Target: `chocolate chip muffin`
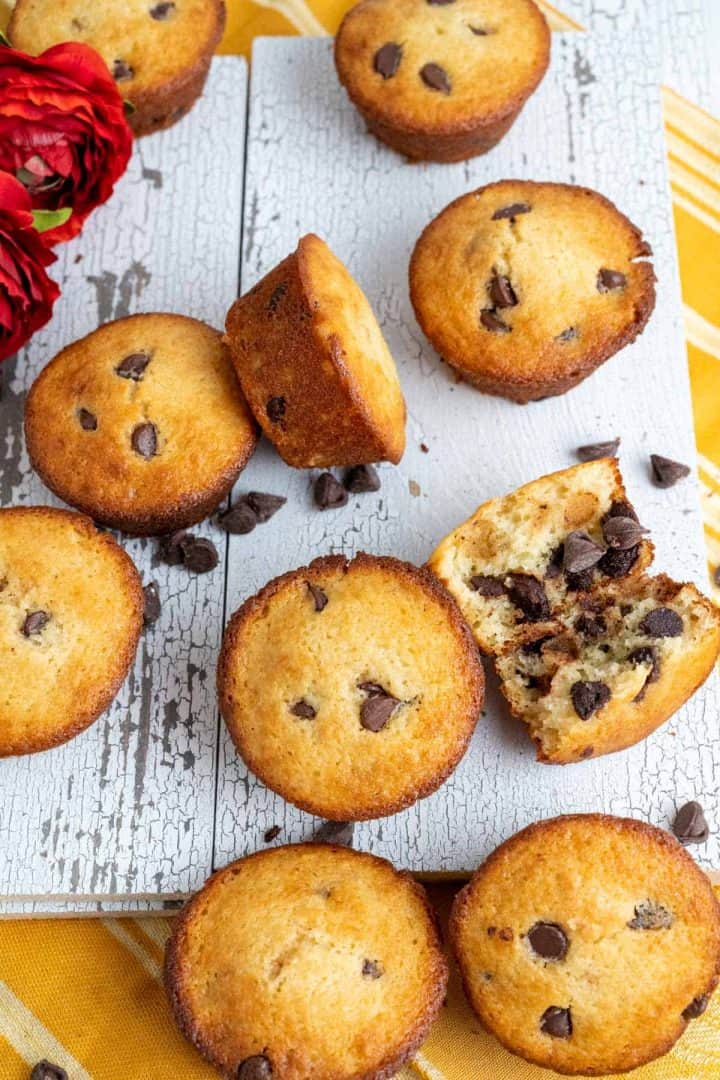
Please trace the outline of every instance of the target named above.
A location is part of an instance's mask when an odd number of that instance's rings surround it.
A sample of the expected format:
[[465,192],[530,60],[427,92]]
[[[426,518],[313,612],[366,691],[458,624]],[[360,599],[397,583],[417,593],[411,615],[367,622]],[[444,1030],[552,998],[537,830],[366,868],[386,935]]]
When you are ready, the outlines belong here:
[[178,917],[166,953],[165,982],[175,1018],[181,1030],[224,1076],[247,1080],[381,1080],[395,1075],[421,1044],[442,1004],[448,975],[434,918],[422,887],[381,858],[328,844],[303,844],[266,850],[235,862],[212,877]]
[[636,575],[652,562],[653,548],[628,499],[617,461],[608,457],[575,466],[530,482],[509,495],[488,501],[440,543],[427,564],[456,598],[483,652],[494,655],[540,639],[558,629],[557,617],[569,601],[577,601],[597,584]]
[[131,4],[124,0],[60,0],[17,0],[7,30],[13,47],[35,55],[58,43],[77,41],[93,46],[105,60],[122,96],[135,107],[128,121],[138,136],[170,126],[188,112],[202,92],[213,53],[222,35],[225,22],[224,0],[138,0]]
[[339,78],[373,134],[409,158],[446,162],[456,162],[490,150],[507,132],[548,68],[551,36],[544,17],[532,0],[363,0],[346,14],[335,41],[335,61]]
[[483,672],[472,637],[454,601],[428,572],[391,558],[360,554],[351,561],[331,555],[273,580],[236,612],[226,630],[218,668],[219,704],[234,743],[248,766],[272,789],[302,809],[331,820],[360,820],[393,814],[436,790],[453,770],[466,749],[484,700]]
[[578,604],[567,608],[559,620],[559,626],[545,637],[497,659],[496,666],[511,712],[527,724],[541,761],[562,764],[623,749],[646,737],[675,713],[708,677],[720,652],[720,611],[691,584],[679,584],[663,575],[652,578],[637,576],[596,588]]
[[504,180],[479,189],[454,201],[427,226],[414,248],[410,266],[410,293],[418,322],[437,352],[479,390],[523,403],[568,391],[641,333],[655,305],[654,272],[647,257],[652,251],[640,232],[610,201],[590,189],[564,184]]
[[365,464],[382,460],[398,463],[405,448],[405,406],[394,362],[365,295],[344,266],[321,239],[311,233],[300,240],[297,249],[232,306],[227,319],[227,338],[240,382],[256,418],[284,460],[293,467],[304,468]]
[[628,1071],[667,1053],[692,1019],[702,1014],[720,976],[720,911],[709,881],[674,837],[640,821],[589,814],[555,818],[528,827],[498,847],[456,899],[451,920],[451,934],[468,998],[484,1026],[512,1052],[536,1064],[566,1074],[595,1075]]
[[245,402],[220,333],[195,319],[173,314],[145,314],[112,321],[64,349],[39,375],[27,396],[25,431],[30,462],[52,491],[99,522],[135,535],[153,535],[181,529],[206,517],[226,495],[255,448],[259,434]]
[[110,705],[132,664],[143,621],[143,595],[140,578],[131,560],[110,536],[97,531],[87,517],[67,511],[40,506],[0,509],[0,757],[30,753],[57,746],[83,731]]

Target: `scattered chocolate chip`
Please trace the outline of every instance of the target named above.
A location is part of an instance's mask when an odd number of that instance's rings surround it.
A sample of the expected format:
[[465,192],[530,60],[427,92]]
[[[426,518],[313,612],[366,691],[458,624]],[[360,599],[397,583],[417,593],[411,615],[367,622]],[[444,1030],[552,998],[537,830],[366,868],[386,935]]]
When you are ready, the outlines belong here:
[[96,431],[98,426],[96,416],[84,407],[78,410],[78,418],[81,428],[86,431]]
[[596,712],[605,706],[610,699],[611,693],[607,685],[599,681],[576,681],[571,688],[571,700],[576,713],[583,720],[587,720]]
[[393,77],[396,73],[399,67],[402,57],[402,47],[394,42],[386,42],[375,54],[373,64],[375,71],[385,79]]
[[171,17],[175,12],[175,3],[170,0],[164,0],[164,2],[159,3],[149,10],[150,16],[157,21],[162,21]]
[[277,423],[281,421],[285,415],[287,406],[285,397],[280,396],[270,398],[266,405],[266,412],[268,417],[272,423]]
[[568,534],[564,543],[563,566],[566,573],[577,574],[591,569],[596,566],[605,553],[605,549],[599,545],[584,531],[577,530]]
[[366,700],[362,703],[360,711],[360,722],[362,727],[369,731],[376,733],[382,730],[387,724],[396,708],[400,704],[399,700],[388,694],[381,687],[382,693],[370,692]]
[[348,470],[345,475],[343,481],[343,485],[348,492],[355,493],[364,493],[375,492],[379,490],[381,486],[379,475],[373,465],[366,464],[356,466]]
[[651,454],[650,458],[653,481],[658,488],[669,488],[673,486],[680,480],[688,476],[691,470],[688,466],[656,454]]
[[677,811],[672,828],[675,835],[683,844],[702,843],[706,842],[709,836],[709,827],[702,806],[696,801],[691,801],[684,805]]
[[508,927],[504,927],[499,930],[498,935],[499,939],[507,942],[513,940],[514,934],[512,928]]
[[210,540],[190,536],[183,544],[184,558],[184,565],[190,571],[197,574],[209,572],[217,566],[219,559],[217,548]]
[[502,580],[498,577],[487,575],[475,575],[469,579],[468,585],[470,589],[482,596],[487,598],[498,597],[504,594],[506,590]]
[[596,283],[598,292],[603,293],[622,288],[626,285],[627,281],[626,275],[621,272],[606,268],[602,268],[598,273]]
[[646,900],[634,907],[634,918],[627,923],[628,927],[632,929],[652,930],[669,928],[673,922],[673,916],[669,909],[656,901]]
[[303,699],[300,699],[291,706],[289,711],[295,716],[304,719],[312,719],[316,717],[316,710],[307,702]]
[[317,477],[314,487],[314,500],[316,505],[320,510],[335,509],[346,505],[348,501],[348,494],[338,480],[330,472],[323,472]]
[[571,1013],[569,1008],[565,1009],[557,1006],[549,1006],[542,1015],[540,1019],[540,1030],[554,1038],[568,1039],[572,1034],[572,1022]]
[[518,302],[516,294],[508,278],[495,272],[488,283],[487,288],[488,294],[495,308],[504,309],[516,306]]
[[580,461],[587,462],[596,460],[607,457],[610,458],[616,457],[619,447],[621,441],[620,436],[611,440],[583,445],[577,448],[576,452]]
[[511,327],[507,325],[493,310],[486,309],[481,312],[480,319],[481,324],[490,332],[501,333],[507,333],[511,332]]
[[127,81],[134,77],[134,70],[124,59],[115,59],[112,68],[112,76],[114,80],[118,82]]
[[607,631],[607,625],[605,619],[599,614],[584,613],[579,616],[574,625],[576,630],[590,640],[597,640]]
[[419,74],[422,80],[430,89],[447,94],[451,93],[451,82],[448,73],[439,65],[435,63],[427,63],[421,69]]
[[25,637],[29,637],[36,634],[40,633],[50,621],[50,614],[43,610],[35,610],[27,614],[22,626],[22,632]]
[[151,625],[157,621],[161,613],[161,605],[158,587],[156,582],[152,581],[143,587],[144,602],[143,621],[145,626]]
[[[420,444],[420,451],[426,454],[429,453],[429,448],[426,443],[422,442]],[[718,582],[719,586],[720,584],[720,579]]]
[[519,215],[525,214],[531,211],[531,206],[526,203],[512,203],[495,211],[492,216],[492,220],[509,219],[513,219]]
[[68,1074],[63,1068],[56,1064],[52,1063],[45,1059],[43,1059],[34,1066],[30,1075],[30,1080],[68,1080]]
[[682,1017],[687,1020],[692,1020],[698,1018],[706,1011],[710,998],[710,994],[705,994],[694,999],[682,1012]]
[[354,834],[354,822],[325,821],[319,828],[314,837],[315,842],[331,843],[340,846],[352,847]]
[[115,369],[115,373],[120,377],[137,382],[141,380],[147,367],[150,362],[150,356],[144,353],[134,353],[125,357]]
[[269,1080],[273,1075],[273,1071],[271,1063],[265,1054],[251,1056],[239,1064],[236,1075],[237,1080]]
[[608,519],[603,526],[603,537],[611,549],[626,550],[636,547],[640,542],[642,538],[648,531],[633,518],[616,516]]
[[309,582],[305,583],[312,597],[316,612],[322,612],[328,603],[328,598],[325,592],[319,587]]
[[556,336],[555,340],[565,343],[577,339],[579,336],[579,330],[575,327],[571,326],[566,329]]
[[281,827],[275,824],[264,832],[263,839],[266,844],[270,843],[274,840],[280,835],[281,831]]
[[660,607],[648,612],[640,622],[639,629],[648,636],[659,638],[680,636],[683,631],[683,620],[678,613],[669,608]]
[[534,952],[545,960],[559,961],[563,960],[567,953],[569,946],[568,938],[561,926],[555,923],[541,921],[534,924],[528,932],[528,940]]
[[647,691],[647,687],[652,683],[656,682],[659,677],[660,671],[660,667],[659,660],[656,649],[652,646],[642,646],[634,649],[628,656],[628,661],[635,666],[641,664],[646,665],[650,665],[650,669],[642,688],[633,700],[637,703],[643,700]]
[[262,524],[267,522],[280,509],[284,506],[287,501],[286,497],[272,494],[254,491],[250,491],[246,497],[246,501],[255,513],[258,523]]
[[131,444],[134,451],[145,460],[149,460],[157,454],[157,431],[154,424],[150,422],[145,422],[136,426],[133,430],[131,436]]
[[597,569],[611,578],[618,578],[626,575],[635,563],[640,553],[640,547],[636,546],[625,550],[615,549],[608,549],[598,564]]
[[373,980],[379,979],[383,974],[383,967],[375,960],[364,959],[362,970],[362,975]]
[[185,530],[179,530],[178,531],[160,538],[159,545],[158,556],[160,560],[168,565],[179,565],[183,563],[184,559],[183,543],[189,535]]
[[512,573],[507,576],[506,585],[508,595],[512,603],[522,611],[528,621],[533,622],[541,621],[550,617],[550,607],[547,596],[541,582],[533,575],[521,573]]
[[218,525],[228,533],[238,535],[246,535],[253,531],[258,523],[258,516],[246,497],[242,497],[229,509],[218,516]]

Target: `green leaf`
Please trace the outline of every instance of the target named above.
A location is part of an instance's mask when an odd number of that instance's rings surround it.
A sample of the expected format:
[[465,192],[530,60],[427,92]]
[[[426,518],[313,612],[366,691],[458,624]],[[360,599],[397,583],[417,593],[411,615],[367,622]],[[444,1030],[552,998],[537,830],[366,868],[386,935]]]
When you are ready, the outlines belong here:
[[32,213],[35,228],[40,234],[66,223],[72,214],[72,208],[63,208],[56,210],[33,210]]
[[0,30],[0,45],[7,47],[12,47],[10,41],[2,30]]
[[129,100],[125,99],[123,103],[125,115],[128,117],[133,115],[136,111],[136,106]]

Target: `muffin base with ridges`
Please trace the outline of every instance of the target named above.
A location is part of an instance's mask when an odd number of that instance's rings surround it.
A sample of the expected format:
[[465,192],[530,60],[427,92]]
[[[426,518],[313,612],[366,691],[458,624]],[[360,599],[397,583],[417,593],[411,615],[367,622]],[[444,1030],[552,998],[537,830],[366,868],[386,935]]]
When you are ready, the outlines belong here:
[[[191,968],[186,959],[192,929],[210,895],[236,874],[268,861],[277,863],[288,858],[296,861],[300,852],[315,862],[317,853],[321,863],[331,866],[335,862],[350,863],[356,882],[361,883],[364,871],[368,870],[405,889],[425,936],[427,959],[427,988],[413,1011],[415,1015],[391,1046],[378,1047],[372,1062],[356,1063],[351,1072],[337,1062],[322,1069],[323,1080],[390,1080],[414,1054],[424,1040],[442,1005],[448,978],[447,964],[442,952],[437,920],[423,888],[407,873],[397,871],[384,859],[332,845],[307,843],[265,850],[246,857],[215,873],[198,894],[190,900],[176,920],[166,953],[164,975],[166,988],[175,1020],[182,1033],[225,1077],[237,1076],[239,1053],[230,1059],[218,1049],[217,1041],[207,1030],[188,999]],[[303,1053],[295,1040],[287,1047],[278,1049],[261,1031],[262,1043],[250,1044],[239,1052],[247,1057],[264,1051],[271,1060],[275,1080],[309,1080],[319,1075],[317,1059]],[[282,1034],[277,1023],[271,1037],[282,1044]],[[349,923],[355,927],[359,923],[354,914]],[[295,886],[293,900],[299,894],[299,887]],[[332,893],[326,900],[332,902]],[[278,1061],[281,1052],[284,1060]]]
[[[350,562],[341,556],[326,556],[272,580],[233,615],[225,631],[218,666],[218,692],[221,711],[235,746],[248,767],[271,789],[301,809],[330,820],[365,820],[395,813],[436,791],[453,771],[464,754],[479,717],[484,698],[484,673],[472,635],[452,597],[430,573],[390,557],[359,554]],[[307,629],[297,636],[304,648],[298,657],[273,652],[275,667],[282,670],[277,702],[268,697],[266,682],[248,689],[245,659],[253,645],[252,630],[274,601],[289,602],[282,621],[286,630],[292,617],[305,628],[305,602],[309,613],[320,620],[330,606],[318,613],[312,609],[308,583],[328,590],[335,581],[342,587],[348,574],[377,574],[384,590],[376,593],[376,604],[389,596],[400,603],[386,581],[401,582],[405,604],[428,604],[426,619],[435,632],[441,625],[447,664],[454,664],[456,693],[451,700],[458,713],[448,721],[450,698],[441,698],[441,714],[433,727],[429,714],[415,707],[420,690],[401,700],[395,714],[380,732],[365,731],[357,719],[365,694],[356,688],[361,680],[377,681],[390,676],[363,662],[363,642],[368,640],[367,656],[387,654],[393,682],[384,688],[397,697],[409,663],[420,665],[407,646],[400,660],[396,635],[367,632],[352,655],[352,690],[340,676],[337,687],[317,658]],[[322,782],[318,770],[318,730],[330,740],[344,738],[344,754],[354,753],[352,766],[342,775],[336,761],[328,760]],[[297,698],[304,701],[308,685],[318,713],[313,719],[289,719],[288,707]],[[267,717],[261,727],[255,726],[255,702],[260,692],[274,724]],[[332,633],[344,642],[348,631],[341,612]],[[304,779],[303,760],[316,771],[312,783]],[[290,605],[296,588],[303,608],[298,615]],[[260,651],[271,640],[259,633],[257,647]],[[431,748],[434,756],[430,764],[421,756]],[[448,680],[448,668],[443,668],[442,678]]]

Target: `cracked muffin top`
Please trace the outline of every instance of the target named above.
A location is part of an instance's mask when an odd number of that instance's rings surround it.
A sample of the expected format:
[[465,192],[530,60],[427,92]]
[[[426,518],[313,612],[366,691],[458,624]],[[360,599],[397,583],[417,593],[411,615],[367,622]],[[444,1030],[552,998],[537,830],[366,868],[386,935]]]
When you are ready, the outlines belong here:
[[134,534],[149,535],[172,531],[200,521],[218,505],[255,449],[258,435],[220,333],[198,320],[174,314],[143,314],[110,322],[66,348],[40,372],[28,395],[25,418],[27,446],[32,465],[52,491],[99,522]]
[[438,353],[481,390],[522,402],[564,392],[578,383],[642,331],[654,306],[654,272],[646,257],[651,253],[639,230],[607,199],[590,189],[564,184],[506,180],[476,190],[454,201],[429,224],[415,246],[410,265],[411,299],[420,325]]
[[264,851],[238,861],[213,876],[178,917],[168,948],[165,971],[166,985],[176,1019],[182,1031],[225,1076],[245,1080],[380,1080],[394,1075],[419,1046],[442,1004],[448,974],[433,916],[422,887],[378,857],[331,845],[301,844]]
[[218,669],[219,704],[234,743],[249,767],[273,790],[301,808],[330,820],[359,820],[392,814],[436,790],[456,766],[465,751],[483,703],[483,670],[471,635],[453,599],[429,573],[395,559],[361,554],[349,562],[340,556],[324,557],[274,580],[240,608],[226,629]]
[[139,575],[131,560],[109,534],[100,533],[86,517],[69,511],[37,506],[0,509],[0,757],[39,751],[61,744],[85,729],[109,706],[124,679],[133,660],[142,625],[143,595]]
[[537,822],[505,842],[486,860],[455,900],[450,931],[467,994],[481,1021],[509,1050],[539,1065],[567,1074],[603,1074],[627,1071],[666,1053],[692,1020],[703,1012],[720,975],[720,911],[709,880],[672,836],[643,822],[594,814],[584,814]]

